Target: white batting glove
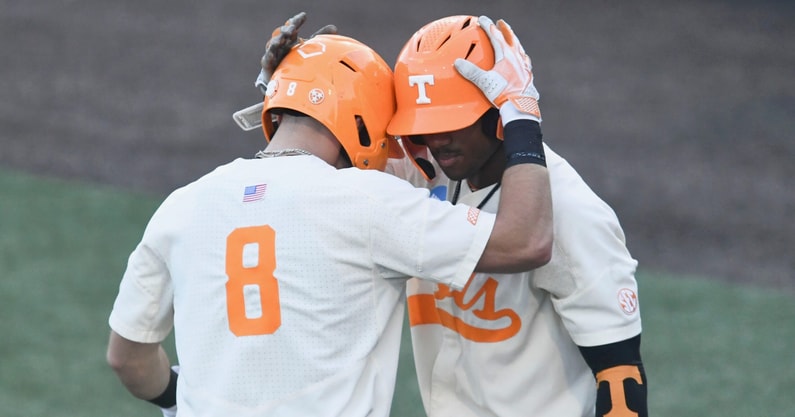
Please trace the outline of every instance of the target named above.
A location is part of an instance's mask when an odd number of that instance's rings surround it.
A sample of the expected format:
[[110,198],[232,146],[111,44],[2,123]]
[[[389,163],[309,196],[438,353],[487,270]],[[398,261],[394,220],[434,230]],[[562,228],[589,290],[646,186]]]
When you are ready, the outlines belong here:
[[159,410],[161,410],[163,417],[176,417],[177,415],[177,407],[176,405],[172,407],[167,409],[160,408],[162,409]]
[[[521,44],[509,25],[502,19],[498,20],[496,24],[489,18],[485,16],[480,16],[478,22],[481,28],[486,31],[495,53],[495,62],[494,67],[488,70],[480,68],[471,62],[461,58],[456,59],[454,66],[459,73],[478,87],[492,104],[499,108],[502,119],[504,125],[513,120],[520,119],[529,119],[541,122],[541,117],[538,102],[540,96],[533,82],[532,65]],[[506,102],[512,106],[505,106]]]
[[[302,40],[298,36],[298,31],[306,20],[306,12],[300,12],[286,21],[285,24],[273,30],[271,38],[266,44],[266,51],[261,60],[261,65],[262,69],[255,82],[255,87],[256,85],[265,96],[268,82],[276,68],[293,47]],[[320,34],[337,34],[337,28],[333,25],[326,25],[311,35],[313,37]]]

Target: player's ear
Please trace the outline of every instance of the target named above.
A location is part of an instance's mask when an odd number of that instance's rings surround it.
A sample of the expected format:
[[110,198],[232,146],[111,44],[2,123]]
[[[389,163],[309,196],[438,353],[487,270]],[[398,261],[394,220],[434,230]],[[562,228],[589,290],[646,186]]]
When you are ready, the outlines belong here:
[[500,134],[498,137],[498,128],[500,124],[500,118],[499,109],[492,107],[483,114],[480,119],[481,125],[481,129],[484,135],[490,138],[500,138],[501,140]]

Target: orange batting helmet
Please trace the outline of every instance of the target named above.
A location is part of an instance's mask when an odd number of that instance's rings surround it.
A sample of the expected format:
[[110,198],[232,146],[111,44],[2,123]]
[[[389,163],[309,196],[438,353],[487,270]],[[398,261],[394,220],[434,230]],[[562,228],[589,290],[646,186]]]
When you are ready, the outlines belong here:
[[275,70],[268,86],[262,113],[263,130],[268,141],[276,130],[271,116],[274,109],[290,109],[307,115],[319,121],[334,134],[350,158],[353,165],[359,168],[384,170],[389,155],[396,156],[400,153],[396,139],[386,134],[386,127],[394,113],[395,103],[392,71],[382,58],[373,50],[355,39],[339,35],[323,34],[301,42],[290,51]]
[[437,133],[457,130],[474,124],[492,105],[477,87],[458,73],[453,64],[457,58],[464,58],[483,68],[491,68],[494,64],[494,52],[487,34],[479,27],[477,16],[458,15],[442,18],[432,22],[419,29],[405,45],[398,56],[394,72],[397,103],[397,111],[388,127],[389,134],[404,136]]

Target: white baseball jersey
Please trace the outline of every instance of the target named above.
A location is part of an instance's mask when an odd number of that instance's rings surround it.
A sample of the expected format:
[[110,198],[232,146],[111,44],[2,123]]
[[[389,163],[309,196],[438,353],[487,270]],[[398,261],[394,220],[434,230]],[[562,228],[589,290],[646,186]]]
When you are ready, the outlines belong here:
[[108,324],[124,338],[152,344],[164,340],[174,325],[180,372],[177,391],[179,416],[388,416],[393,395],[401,335],[406,279],[417,275],[460,289],[467,281],[485,247],[495,220],[493,214],[428,198],[429,192],[382,172],[334,168],[312,155],[250,160],[237,159],[171,194],[153,215],[140,242],[130,256]]
[[[545,149],[551,183],[554,223],[554,243],[551,261],[542,268],[519,274],[508,275],[476,273],[462,291],[425,281],[410,280],[407,289],[414,356],[423,404],[428,416],[572,417],[593,416],[595,412],[596,384],[593,375],[576,346],[595,346],[624,340],[641,333],[641,325],[634,274],[637,263],[626,249],[624,234],[612,209],[595,194],[568,163],[549,148]],[[479,205],[494,186],[472,192],[463,181],[458,204]],[[485,204],[483,211],[495,211],[499,201],[499,190]],[[390,167],[397,174],[409,172],[409,168]],[[448,197],[453,195],[456,182],[449,182]],[[437,178],[432,186],[439,188],[441,179]],[[418,176],[408,174],[413,182],[418,182]]]

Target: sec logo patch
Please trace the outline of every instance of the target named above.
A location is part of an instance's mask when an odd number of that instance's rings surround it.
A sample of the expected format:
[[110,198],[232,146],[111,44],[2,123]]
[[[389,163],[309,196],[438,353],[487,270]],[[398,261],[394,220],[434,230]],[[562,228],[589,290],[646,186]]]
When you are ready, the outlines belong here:
[[623,288],[619,290],[617,296],[619,305],[623,312],[628,315],[632,315],[637,311],[638,307],[638,298],[636,294],[633,290],[627,288]]

